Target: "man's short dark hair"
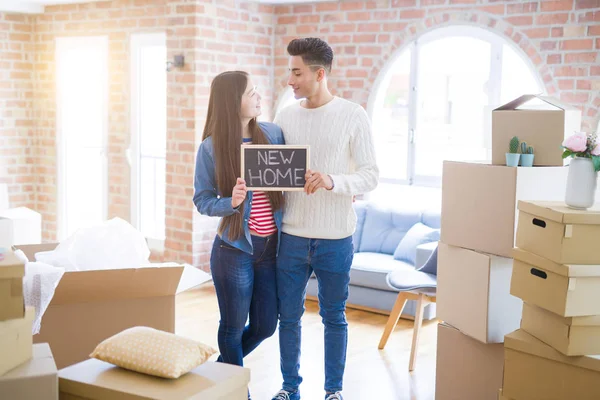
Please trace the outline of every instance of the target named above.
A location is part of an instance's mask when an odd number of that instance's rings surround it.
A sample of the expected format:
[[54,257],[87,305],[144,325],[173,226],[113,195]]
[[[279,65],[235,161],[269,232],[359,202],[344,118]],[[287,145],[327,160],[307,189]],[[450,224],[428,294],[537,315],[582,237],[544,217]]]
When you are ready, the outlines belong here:
[[305,64],[313,67],[320,66],[324,67],[327,73],[330,73],[333,61],[333,51],[329,45],[324,40],[317,38],[303,38],[301,39],[293,39],[288,45],[287,50],[290,56],[301,56]]

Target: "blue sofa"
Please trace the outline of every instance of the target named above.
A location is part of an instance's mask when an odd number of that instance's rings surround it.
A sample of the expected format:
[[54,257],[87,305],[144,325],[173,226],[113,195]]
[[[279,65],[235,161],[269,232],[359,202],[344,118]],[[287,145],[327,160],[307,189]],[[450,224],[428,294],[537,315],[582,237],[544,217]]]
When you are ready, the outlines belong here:
[[[357,217],[357,227],[353,236],[355,252],[351,273],[348,304],[348,308],[356,308],[389,314],[399,293],[388,286],[386,278],[389,272],[403,268],[412,269],[422,266],[436,247],[439,239],[440,219],[440,210],[405,209],[401,207],[389,208],[367,201],[357,201],[354,206]],[[309,298],[315,299],[318,293],[316,276],[313,274],[308,282],[307,291]],[[413,319],[416,311],[416,301],[408,301],[401,316]],[[424,315],[425,320],[436,318],[435,304],[431,304],[426,307]]]

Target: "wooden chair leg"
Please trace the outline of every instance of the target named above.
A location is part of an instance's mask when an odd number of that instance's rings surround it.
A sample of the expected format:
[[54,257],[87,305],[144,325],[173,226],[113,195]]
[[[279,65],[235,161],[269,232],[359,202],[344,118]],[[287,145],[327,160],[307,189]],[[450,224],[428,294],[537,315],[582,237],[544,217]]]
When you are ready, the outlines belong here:
[[400,292],[397,297],[395,304],[389,317],[378,347],[380,349],[384,349],[387,342],[391,333],[397,325],[398,321],[408,299],[405,292]]
[[425,294],[419,294],[417,303],[415,319],[414,324],[414,330],[411,349],[409,365],[409,371],[413,371],[415,367],[418,348],[419,338],[423,318],[424,310],[425,306],[430,303]]

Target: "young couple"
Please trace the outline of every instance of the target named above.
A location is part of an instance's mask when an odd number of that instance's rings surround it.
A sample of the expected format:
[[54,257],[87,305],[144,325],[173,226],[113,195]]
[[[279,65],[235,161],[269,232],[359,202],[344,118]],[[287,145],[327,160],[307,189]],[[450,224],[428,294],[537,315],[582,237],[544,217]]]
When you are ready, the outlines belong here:
[[[314,271],[318,281],[320,314],[325,328],[325,400],[341,400],[348,332],[345,311],[353,252],[352,236],[356,225],[356,216],[352,207],[353,196],[371,191],[377,186],[379,172],[376,164],[369,119],[361,106],[330,94],[326,80],[331,70],[333,53],[328,43],[316,38],[296,39],[289,43],[289,83],[296,98],[305,100],[283,109],[275,118],[275,124],[255,121],[261,112],[260,96],[247,73],[235,71],[222,73],[212,81],[206,124],[196,163],[194,203],[201,214],[222,217],[212,250],[210,264],[221,316],[218,333],[219,361],[242,366],[244,357],[275,332],[279,318],[280,363],[284,386],[271,400],[298,400],[300,382],[301,318],[303,314],[307,282]],[[309,145],[311,156],[304,192],[252,192],[240,177],[240,147],[242,143]]]

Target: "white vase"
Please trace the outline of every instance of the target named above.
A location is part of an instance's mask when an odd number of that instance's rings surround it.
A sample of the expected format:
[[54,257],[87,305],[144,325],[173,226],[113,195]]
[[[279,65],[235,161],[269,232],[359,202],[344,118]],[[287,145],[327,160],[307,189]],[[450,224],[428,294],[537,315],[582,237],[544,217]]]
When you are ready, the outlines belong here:
[[597,184],[597,175],[591,158],[576,157],[571,159],[569,166],[565,202],[571,208],[584,210],[590,207],[594,204]]

